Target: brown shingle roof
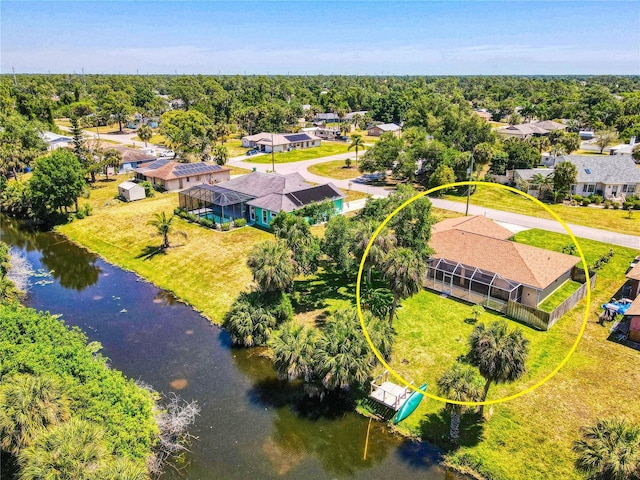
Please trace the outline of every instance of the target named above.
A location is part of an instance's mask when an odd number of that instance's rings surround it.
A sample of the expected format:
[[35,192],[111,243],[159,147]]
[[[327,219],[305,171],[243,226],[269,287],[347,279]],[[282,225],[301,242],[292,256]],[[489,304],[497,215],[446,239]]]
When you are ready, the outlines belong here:
[[447,219],[432,226],[432,233],[442,232],[446,230],[454,229],[505,240],[513,236],[512,232],[483,216],[470,216],[466,217],[460,217]]
[[640,280],[640,262],[639,262],[627,273],[626,278],[634,280]]
[[[435,252],[433,256],[465,264],[498,274],[507,279],[531,286],[542,290],[569,270],[580,260],[576,257],[506,240],[506,230],[497,225],[493,229],[487,222],[493,222],[483,217],[475,217],[471,219],[450,219],[440,223],[448,222],[443,228],[437,224],[433,227],[430,245]],[[459,228],[455,223],[449,220],[458,220]],[[490,236],[493,231],[498,237]]]
[[636,297],[636,298],[626,312],[626,315],[633,316],[638,316],[638,318],[633,320],[638,322],[637,330],[640,330],[640,295]]
[[156,156],[140,150],[127,147],[123,145],[115,145],[117,146],[110,147],[120,152],[122,156],[121,164],[135,162],[157,160]]

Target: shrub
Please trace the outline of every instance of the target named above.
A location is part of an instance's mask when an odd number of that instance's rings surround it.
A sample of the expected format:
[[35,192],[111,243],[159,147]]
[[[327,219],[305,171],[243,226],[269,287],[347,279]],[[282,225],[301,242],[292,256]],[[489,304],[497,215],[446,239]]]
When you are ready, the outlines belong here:
[[190,221],[191,222],[197,222],[198,217],[196,215],[189,213],[186,214],[186,219]]
[[215,224],[211,219],[204,217],[200,217],[199,221],[197,222],[201,225],[209,228],[213,228],[215,225]]
[[581,202],[582,204],[582,206],[586,206],[590,205],[591,201],[591,199],[587,198],[583,198]]
[[226,222],[221,224],[221,230],[224,231],[229,231],[231,227],[231,224],[228,222]]
[[246,226],[247,222],[245,218],[237,218],[239,219],[235,219],[234,222],[235,227],[242,227]]
[[77,219],[81,219],[85,218],[85,214],[83,210],[78,210],[75,215],[76,220]]
[[592,203],[596,203],[594,204],[599,205],[602,203],[603,199],[603,197],[599,195],[592,195],[591,198]]
[[85,216],[89,216],[92,214],[92,210],[93,210],[91,205],[87,203],[85,203],[83,207],[83,212]]
[[146,197],[153,197],[154,195],[154,186],[149,181],[145,180],[139,184],[144,188]]
[[573,200],[579,203],[582,202],[583,198],[581,195],[577,194],[576,194],[571,197],[572,199]]
[[613,203],[612,206],[614,210],[618,210],[620,207],[619,203]]

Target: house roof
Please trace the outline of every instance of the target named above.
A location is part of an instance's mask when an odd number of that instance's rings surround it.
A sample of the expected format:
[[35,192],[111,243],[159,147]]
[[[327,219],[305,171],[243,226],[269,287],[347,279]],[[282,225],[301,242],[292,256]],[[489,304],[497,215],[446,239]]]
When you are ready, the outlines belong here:
[[557,158],[556,165],[561,162],[566,161],[573,163],[577,168],[577,183],[629,184],[640,183],[640,171],[631,156],[622,155],[606,156],[584,155],[568,155]]
[[139,149],[135,149],[127,147],[123,145],[114,145],[116,146],[110,147],[120,152],[122,156],[121,164],[136,162],[153,161],[157,160],[157,157],[154,155]]
[[[628,310],[624,313],[629,316],[634,316],[637,318],[632,319],[631,329],[635,330],[640,331],[640,294],[632,303]],[[635,321],[635,327],[633,326]]]
[[142,186],[133,182],[127,181],[120,183],[117,187],[124,190],[131,190],[134,188],[143,188]]
[[74,139],[71,137],[66,136],[57,134],[49,131],[43,131],[40,136],[43,140],[49,143],[70,142]]
[[533,122],[533,125],[544,129],[548,131],[557,130],[565,130],[567,125],[549,120],[542,120],[544,121],[539,121]]
[[546,177],[555,171],[551,168],[537,168],[535,169],[517,169],[513,171],[521,178],[526,181],[533,179],[537,174],[541,174]]
[[273,193],[247,202],[247,205],[257,207],[276,212],[283,210],[289,212],[309,204],[316,202],[321,202],[327,200],[334,200],[338,198],[344,198],[344,194],[332,184],[325,184],[312,187],[297,191],[286,193]]
[[203,162],[193,163],[181,163],[166,159],[159,159],[148,165],[135,169],[135,171],[148,177],[157,178],[164,180],[170,180],[180,178],[184,178],[190,176],[208,174],[223,171],[229,171],[230,168],[220,166],[216,164]]
[[312,185],[305,182],[302,176],[296,173],[287,175],[282,175],[274,173],[253,172],[219,184],[219,187],[238,192],[248,195],[254,198],[268,195],[272,193],[281,193],[281,194],[312,188]]
[[640,262],[639,262],[626,274],[626,278],[633,280],[640,280]]
[[388,123],[386,124],[379,124],[371,127],[369,128],[374,128],[376,127],[383,131],[387,132],[388,131],[395,131],[400,130],[401,127],[394,123]]
[[437,223],[432,228],[432,234],[444,232],[453,229],[486,236],[494,238],[507,240],[513,236],[512,232],[489,219],[483,216],[468,216],[464,217],[450,218]]
[[281,134],[265,132],[243,137],[243,139],[263,145],[285,145],[296,142],[305,141],[310,141],[318,139],[314,135],[310,135],[306,133],[292,134]]
[[530,123],[526,124],[512,125],[501,127],[495,130],[499,133],[515,135],[529,135],[538,134],[542,135],[550,132],[548,130],[538,126]]
[[440,226],[441,222],[433,226],[430,244],[434,251],[433,257],[450,260],[498,274],[504,278],[543,290],[578,263],[578,257],[568,255],[506,240],[506,232],[501,232],[502,226],[495,230],[499,237],[491,236],[494,230],[488,223],[475,220],[452,222],[450,218],[444,226]]

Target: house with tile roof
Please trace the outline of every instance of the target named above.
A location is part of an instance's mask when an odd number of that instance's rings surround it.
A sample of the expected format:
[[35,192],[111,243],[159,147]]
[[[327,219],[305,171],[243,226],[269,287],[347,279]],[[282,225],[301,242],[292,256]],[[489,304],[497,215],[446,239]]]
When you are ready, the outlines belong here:
[[497,128],[495,131],[500,135],[506,138],[510,138],[513,137],[523,139],[529,138],[535,136],[544,136],[555,130],[562,130],[567,129],[565,125],[560,123],[547,120],[543,121],[539,121],[528,123],[512,125]]
[[515,303],[535,309],[555,291],[571,278],[574,268],[581,259],[577,257],[510,241],[513,232],[482,216],[474,216],[448,219],[433,225],[429,244],[433,251],[429,261],[425,283],[428,288],[468,301],[482,304],[494,310],[506,312],[509,303]]
[[123,145],[114,145],[112,148],[120,152],[122,157],[118,169],[118,173],[122,174],[150,164],[158,160],[156,156],[146,151],[139,149],[130,148]]
[[321,146],[321,139],[310,132],[306,132],[294,134],[280,134],[274,133],[262,132],[257,134],[242,137],[242,146],[246,148],[255,148],[260,151],[268,153],[272,151],[276,153],[281,152],[285,152],[293,150]]
[[285,175],[274,173],[253,172],[219,184],[195,186],[179,193],[179,206],[190,213],[212,219],[219,223],[239,218],[245,218],[249,224],[268,229],[271,222],[280,211],[291,212],[313,203],[332,201],[338,213],[342,211],[345,195],[331,183],[320,185],[312,185],[306,182],[302,176],[296,173]]
[[230,179],[230,168],[208,162],[188,163],[181,163],[168,159],[156,159],[154,162],[134,169],[136,179],[140,181],[150,181],[154,186],[162,188],[167,191],[176,191],[202,184],[213,184],[223,182]]

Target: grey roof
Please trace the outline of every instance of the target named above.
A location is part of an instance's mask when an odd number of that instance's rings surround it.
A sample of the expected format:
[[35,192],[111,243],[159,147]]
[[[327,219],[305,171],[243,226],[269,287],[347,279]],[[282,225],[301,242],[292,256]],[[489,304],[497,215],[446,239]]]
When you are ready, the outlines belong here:
[[253,197],[260,197],[274,193],[286,193],[311,188],[312,186],[304,181],[302,177],[298,174],[284,175],[273,173],[269,174],[260,172],[253,172],[219,184],[220,187],[249,195]]
[[118,187],[124,190],[130,190],[137,187],[138,188],[143,188],[142,186],[133,182],[127,181],[125,181],[118,185]]
[[309,204],[316,202],[321,202],[327,200],[334,200],[338,198],[345,198],[344,194],[332,184],[325,184],[312,187],[297,191],[286,193],[273,193],[247,202],[247,205],[257,207],[276,212],[283,211],[289,212]]
[[538,168],[536,169],[515,169],[514,172],[517,173],[520,178],[526,181],[528,181],[538,174],[542,174],[545,178],[553,172],[553,168]]
[[395,131],[400,130],[401,127],[394,123],[385,123],[387,124],[383,124],[375,125],[375,126],[384,131]]
[[640,183],[640,171],[631,156],[621,155],[606,156],[588,155],[569,155],[560,157],[556,161],[556,165],[561,162],[568,161],[574,164],[577,168],[577,183],[629,184]]
[[194,186],[181,192],[180,195],[183,195],[198,199],[210,203],[222,206],[227,206],[237,204],[254,198],[253,196],[226,189],[217,185],[211,185],[203,184],[201,185]]

